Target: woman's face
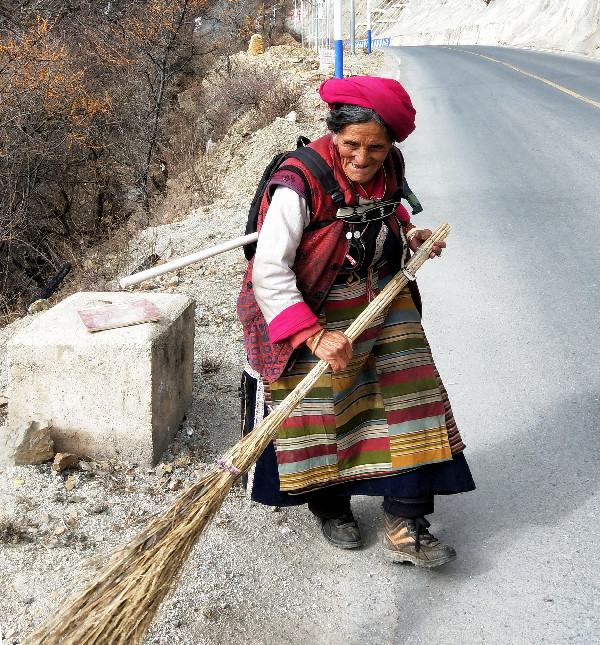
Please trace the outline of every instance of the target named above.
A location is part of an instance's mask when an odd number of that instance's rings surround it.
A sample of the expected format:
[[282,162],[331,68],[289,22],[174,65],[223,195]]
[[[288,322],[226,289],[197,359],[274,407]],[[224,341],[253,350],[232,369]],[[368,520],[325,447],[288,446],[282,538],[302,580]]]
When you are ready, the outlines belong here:
[[385,128],[374,121],[363,123],[346,125],[340,133],[332,135],[340,155],[342,167],[347,177],[351,180],[362,184],[367,183],[371,180],[382,165],[392,145]]

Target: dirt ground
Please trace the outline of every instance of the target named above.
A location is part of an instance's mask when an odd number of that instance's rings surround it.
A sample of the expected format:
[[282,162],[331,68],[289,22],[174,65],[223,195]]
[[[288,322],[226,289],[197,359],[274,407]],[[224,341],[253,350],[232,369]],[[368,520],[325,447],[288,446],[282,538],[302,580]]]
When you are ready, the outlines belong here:
[[[196,302],[194,401],[171,447],[154,469],[113,461],[81,461],[79,466],[56,474],[48,464],[0,469],[0,606],[0,642],[17,644],[77,588],[93,578],[94,568],[88,562],[129,541],[153,515],[169,508],[181,489],[193,483],[239,436],[239,407],[238,384],[244,358],[241,329],[235,315],[235,300],[246,263],[239,249],[156,279],[143,288],[190,295]],[[234,640],[247,644],[299,643],[334,643],[352,622],[356,598],[362,586],[361,575],[373,576],[371,562],[380,561],[377,550],[366,551],[366,569],[351,569],[352,555],[323,544],[318,525],[305,509],[272,509],[251,503],[240,485],[235,486],[209,530],[202,536],[151,627],[144,642],[149,644],[184,643],[205,645]],[[318,84],[331,73],[321,73],[313,52],[288,45],[268,49],[260,63],[285,69],[303,86],[306,105],[304,120],[279,119],[256,133],[250,130],[251,118],[238,125],[210,151],[224,181],[213,205],[187,213],[185,195],[193,186],[170,179],[168,196],[159,215],[164,224],[145,230],[126,246],[127,262],[131,268],[155,251],[165,259],[189,254],[243,234],[248,204],[263,169],[274,153],[294,147],[299,134],[315,138],[325,133],[325,107],[317,95]],[[0,331],[0,396],[11,396],[6,369],[6,342],[40,313],[23,317]],[[354,74],[375,73],[386,63],[383,53],[359,54],[344,62]],[[375,543],[376,508],[363,512],[368,543]],[[117,282],[93,281],[88,275],[86,291],[116,290]],[[106,251],[106,263],[117,262],[110,248]],[[65,296],[59,292],[49,304],[54,305]],[[5,415],[7,407],[0,404],[0,414]]]

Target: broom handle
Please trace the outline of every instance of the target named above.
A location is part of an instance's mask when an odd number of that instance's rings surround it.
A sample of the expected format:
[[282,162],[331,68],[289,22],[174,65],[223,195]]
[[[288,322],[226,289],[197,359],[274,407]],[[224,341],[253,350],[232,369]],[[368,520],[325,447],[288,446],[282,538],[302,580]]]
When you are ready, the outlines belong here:
[[[448,223],[443,223],[437,227],[430,237],[424,242],[406,264],[405,269],[397,273],[385,287],[351,324],[344,333],[353,341],[384,311],[390,306],[393,300],[429,257],[435,243],[446,238],[450,231]],[[260,446],[266,447],[281,425],[329,367],[329,363],[322,358],[283,401],[250,433],[228,451],[223,458],[230,463],[239,456],[248,445],[252,445],[255,451],[263,452],[255,449]],[[255,460],[250,463],[240,463],[245,461],[243,457],[234,464],[243,473],[252,466]]]

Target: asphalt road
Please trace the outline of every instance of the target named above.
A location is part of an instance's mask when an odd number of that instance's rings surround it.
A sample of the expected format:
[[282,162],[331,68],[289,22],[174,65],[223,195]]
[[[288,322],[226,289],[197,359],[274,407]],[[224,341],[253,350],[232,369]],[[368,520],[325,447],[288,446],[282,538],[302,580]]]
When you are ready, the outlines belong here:
[[[426,209],[413,220],[422,227],[448,220],[452,230],[443,258],[425,264],[419,278],[425,304],[424,324],[468,449],[466,453],[478,486],[474,493],[440,499],[434,521],[435,533],[457,547],[459,560],[431,573],[403,568],[400,579],[372,596],[370,612],[354,618],[356,629],[370,643],[552,644],[600,642],[599,523],[600,349],[598,322],[600,299],[600,62],[576,56],[493,47],[451,46],[392,48],[398,77],[410,93],[417,111],[417,129],[403,145],[409,182]],[[368,515],[372,506],[361,499],[356,506]]]

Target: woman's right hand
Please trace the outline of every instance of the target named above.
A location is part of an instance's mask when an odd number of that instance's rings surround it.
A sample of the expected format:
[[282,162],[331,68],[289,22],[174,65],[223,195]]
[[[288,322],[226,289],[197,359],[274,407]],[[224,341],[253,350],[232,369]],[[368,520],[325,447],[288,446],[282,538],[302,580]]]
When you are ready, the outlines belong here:
[[[308,347],[318,358],[326,360],[330,365],[333,373],[338,373],[346,369],[353,355],[352,342],[344,333],[337,331],[324,331],[319,340],[319,332],[308,338],[305,342]],[[317,345],[315,351],[312,350],[315,344]]]

